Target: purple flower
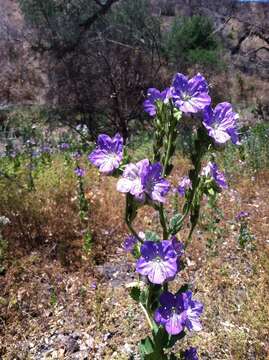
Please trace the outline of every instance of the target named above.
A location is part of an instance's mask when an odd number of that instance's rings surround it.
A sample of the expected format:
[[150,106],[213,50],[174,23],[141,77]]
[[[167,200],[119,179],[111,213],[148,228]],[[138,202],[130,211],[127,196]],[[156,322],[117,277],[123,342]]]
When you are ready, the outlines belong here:
[[61,143],[60,145],[60,149],[63,150],[68,150],[70,148],[70,144],[66,143]]
[[86,173],[84,169],[79,167],[78,167],[74,170],[75,174],[79,177],[81,177],[85,176]]
[[182,256],[184,252],[184,244],[178,240],[176,236],[173,236],[169,239],[172,241],[172,245],[174,249],[175,253],[176,251],[177,256]]
[[141,248],[141,256],[138,260],[136,264],[136,271],[142,275],[147,276],[150,282],[156,284],[161,284],[170,279],[174,278],[179,269],[177,259],[177,255],[172,245],[171,241],[164,240],[160,242],[145,241]]
[[138,201],[143,201],[145,200],[145,196],[143,186],[141,180],[142,176],[146,170],[149,165],[149,159],[145,159],[140,161],[135,164],[128,164],[125,169],[123,173],[122,178],[119,179],[117,185],[117,189],[119,192],[132,194]]
[[211,103],[211,99],[208,93],[208,85],[204,77],[200,74],[198,74],[189,80],[184,74],[177,73],[174,78],[172,84],[172,93],[173,99],[175,106],[179,108],[182,112],[187,113],[194,113],[198,112],[202,110]]
[[202,328],[200,321],[200,315],[202,314],[203,310],[203,304],[198,301],[192,300],[192,292],[190,291],[185,292],[187,293],[182,293],[187,297],[188,301],[188,306],[186,311],[187,317],[186,322],[186,326],[189,331],[200,331]]
[[228,187],[228,185],[224,175],[221,171],[220,172],[216,163],[209,162],[206,167],[205,166],[202,170],[202,175],[211,177],[216,183],[220,188],[227,189]]
[[161,101],[165,103],[168,102],[169,99],[171,94],[170,89],[171,88],[168,88],[161,92],[158,89],[154,88],[149,88],[147,92],[147,95],[148,99],[144,101],[143,105],[144,107],[144,111],[148,113],[151,116],[155,116],[156,114],[156,101],[160,100]]
[[192,188],[192,184],[190,179],[188,178],[190,177],[184,176],[181,180],[178,187],[178,191],[180,195],[180,196],[184,196],[186,191],[187,190]]
[[165,196],[168,192],[170,188],[168,181],[161,176],[162,168],[161,163],[150,164],[149,160],[145,159],[135,164],[131,164],[127,165],[123,173],[122,178],[118,180],[117,186],[117,190],[123,193],[130,193],[139,201],[145,201],[146,195],[154,201],[165,202]]
[[231,104],[227,102],[224,102],[217,105],[214,110],[208,105],[204,110],[204,119],[203,124],[207,130],[210,137],[214,139],[217,144],[222,144],[226,143],[230,139],[235,144],[239,144],[238,134],[236,128],[236,121],[239,115],[233,112]]
[[109,174],[119,167],[121,161],[123,157],[123,139],[120,134],[117,134],[112,138],[105,134],[102,134],[98,136],[97,144],[97,148],[88,156],[89,161],[95,166],[99,168],[99,171],[105,174]]
[[43,145],[41,148],[41,152],[43,153],[47,153],[47,154],[51,153],[51,149],[49,145]]
[[31,155],[32,155],[33,158],[36,158],[40,156],[40,151],[38,150],[33,150]]
[[161,306],[155,311],[155,315],[154,317],[157,324],[163,325],[168,333],[172,335],[176,335],[182,332],[185,328],[185,327],[189,330],[199,331],[201,328],[200,320],[200,316],[203,310],[203,306],[200,302],[192,300],[192,291],[188,291],[174,296],[171,292],[166,292],[162,293],[159,300]]
[[250,213],[249,215],[249,212],[241,211],[237,214],[236,219],[236,221],[239,221],[244,220],[249,217]]
[[131,235],[129,235],[125,240],[123,246],[124,250],[127,252],[128,252],[132,253],[136,244],[137,244],[138,240],[135,236]]
[[188,348],[190,349],[185,350],[184,354],[182,355],[184,355],[184,359],[187,360],[199,360],[197,352],[197,349],[193,347]]
[[16,150],[12,150],[9,155],[10,155],[11,158],[15,158],[17,155],[18,154]]
[[168,181],[162,177],[161,172],[162,174],[162,166],[159,162],[154,164],[149,164],[146,169],[146,170],[142,175],[141,182],[145,192],[153,201],[157,201],[162,203],[165,202],[165,197],[167,193],[168,193],[170,189],[170,185]]

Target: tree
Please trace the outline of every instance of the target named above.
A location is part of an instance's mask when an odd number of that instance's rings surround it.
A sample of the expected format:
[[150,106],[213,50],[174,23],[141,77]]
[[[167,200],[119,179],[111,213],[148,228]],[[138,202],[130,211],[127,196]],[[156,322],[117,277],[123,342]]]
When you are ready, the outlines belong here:
[[63,1],[49,0],[45,2],[41,0],[21,0],[21,7],[28,22],[34,30],[30,40],[35,51],[50,53],[49,70],[51,87],[49,95],[50,102],[72,113],[80,114],[80,118],[89,128],[93,137],[99,132],[102,127],[110,128],[111,132],[116,130],[121,132],[126,140],[129,132],[128,125],[131,120],[141,118],[141,101],[144,89],[150,86],[161,66],[160,50],[161,36],[159,19],[151,15],[148,1],[142,0],[103,1],[99,0],[71,0]]

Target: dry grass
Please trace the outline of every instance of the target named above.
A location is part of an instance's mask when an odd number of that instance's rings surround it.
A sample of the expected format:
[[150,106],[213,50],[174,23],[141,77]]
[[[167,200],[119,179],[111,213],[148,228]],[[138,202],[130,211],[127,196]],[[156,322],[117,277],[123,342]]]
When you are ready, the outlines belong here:
[[[39,179],[37,195],[25,195],[24,201],[36,201],[38,196],[40,206],[35,205],[36,217],[43,216],[41,228],[45,236],[50,230],[58,240],[62,237],[70,244],[65,250],[69,266],[51,253],[54,236],[36,246],[29,246],[27,251],[21,252],[22,243],[12,243],[8,257],[6,275],[0,278],[0,328],[2,340],[0,353],[3,359],[42,359],[40,350],[44,344],[52,342],[55,356],[47,359],[76,359],[70,349],[59,340],[60,335],[78,333],[83,344],[90,336],[89,359],[107,359],[128,360],[128,350],[135,351],[137,340],[143,337],[147,331],[141,311],[129,298],[124,284],[132,281],[137,276],[131,271],[133,262],[122,250],[120,245],[127,231],[123,221],[123,211],[124,197],[115,191],[116,179],[109,177],[100,177],[94,169],[90,169],[86,178],[88,199],[90,204],[89,224],[94,234],[94,246],[90,258],[86,258],[81,250],[83,241],[79,231],[80,225],[73,199],[74,178],[61,178],[57,189],[53,180],[49,188],[45,179]],[[269,358],[269,246],[268,239],[269,213],[268,194],[269,172],[265,171],[252,179],[242,178],[234,179],[233,189],[223,193],[219,203],[224,216],[219,225],[222,229],[221,236],[215,238],[214,251],[207,246],[207,239],[213,236],[204,226],[200,226],[186,255],[189,266],[177,278],[176,286],[188,280],[196,293],[195,297],[204,303],[203,331],[188,338],[189,343],[197,345],[202,359],[228,360],[264,360]],[[250,211],[251,231],[255,234],[256,250],[241,250],[237,242],[237,229],[233,220],[239,210]],[[140,210],[135,224],[138,230],[154,228],[158,231],[157,218],[145,207]],[[185,173],[188,165],[184,160],[176,159],[175,176],[179,177]],[[9,229],[8,235],[10,243],[15,235],[19,242],[18,229]],[[32,208],[23,203],[19,209],[27,209],[31,215]],[[19,205],[13,202],[12,208]]]

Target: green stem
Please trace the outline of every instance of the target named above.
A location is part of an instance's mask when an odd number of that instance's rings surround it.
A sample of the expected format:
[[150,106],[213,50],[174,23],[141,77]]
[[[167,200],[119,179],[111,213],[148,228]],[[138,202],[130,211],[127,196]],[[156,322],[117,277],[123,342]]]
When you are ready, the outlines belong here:
[[168,239],[168,231],[165,217],[164,212],[163,204],[160,204],[158,209],[159,213],[160,222],[163,230],[163,239]]
[[165,177],[167,174],[167,169],[169,162],[169,161],[171,157],[171,150],[173,138],[173,129],[169,129],[168,142],[167,148],[166,152],[165,157],[163,168],[162,176]]
[[[129,210],[129,206],[135,206],[132,204],[130,205],[129,201],[129,197],[127,194],[126,198],[125,215],[125,221],[128,227],[128,228],[133,235],[137,238],[140,243],[143,243],[143,241],[139,236],[135,229],[134,229],[132,225],[132,221],[130,220],[128,216]],[[133,208],[132,210],[134,210]]]

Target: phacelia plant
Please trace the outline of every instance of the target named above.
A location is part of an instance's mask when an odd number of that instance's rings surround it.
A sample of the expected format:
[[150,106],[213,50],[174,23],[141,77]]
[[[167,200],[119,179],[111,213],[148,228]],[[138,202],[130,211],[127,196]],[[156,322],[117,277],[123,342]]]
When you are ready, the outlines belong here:
[[[220,103],[212,110],[208,84],[200,73],[190,79],[182,74],[176,74],[170,87],[162,91],[152,88],[148,90],[147,98],[144,103],[144,109],[152,119],[154,139],[152,161],[143,159],[136,163],[129,163],[124,147],[122,137],[117,133],[112,139],[107,135],[99,135],[96,148],[89,156],[89,160],[102,174],[119,176],[117,190],[126,195],[125,221],[131,233],[124,242],[124,248],[134,256],[136,262],[135,267],[140,279],[131,289],[131,297],[139,303],[146,317],[152,333],[139,344],[141,359],[169,360],[178,358],[170,351],[176,342],[184,338],[189,332],[202,330],[201,317],[204,306],[193,295],[190,284],[184,284],[173,294],[168,286],[180,272],[183,267],[182,259],[199,218],[201,200],[204,194],[210,199],[227,187],[227,181],[215,162],[215,152],[228,141],[239,144],[236,126],[237,115],[228,102]],[[179,182],[177,189],[174,189],[168,180],[173,168],[172,160],[175,153],[179,125],[182,121],[191,124],[195,141],[190,157],[192,164],[190,171]],[[162,236],[149,231],[139,232],[132,226],[139,209],[145,205],[153,207],[158,214],[162,231]],[[175,191],[185,200],[182,211],[171,214],[166,209],[165,205]],[[181,349],[180,359],[198,359],[198,350],[192,347],[188,349]],[[190,223],[189,234],[184,243],[178,240],[177,235],[188,218]],[[211,161],[204,165],[206,159]]]

